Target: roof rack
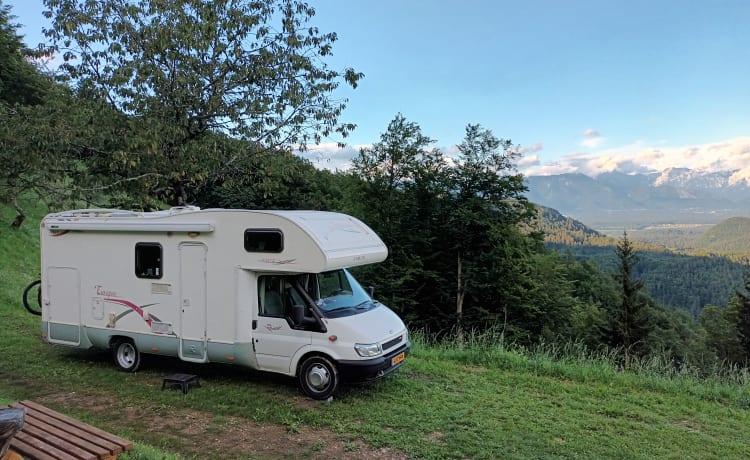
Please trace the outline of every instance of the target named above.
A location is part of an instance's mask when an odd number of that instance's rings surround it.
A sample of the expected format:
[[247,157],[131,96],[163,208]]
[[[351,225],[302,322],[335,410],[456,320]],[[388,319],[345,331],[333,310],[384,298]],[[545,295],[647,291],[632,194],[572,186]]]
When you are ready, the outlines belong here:
[[55,214],[55,217],[65,218],[66,217],[130,217],[138,215],[138,212],[118,209],[94,208],[89,209],[82,209],[65,211]]

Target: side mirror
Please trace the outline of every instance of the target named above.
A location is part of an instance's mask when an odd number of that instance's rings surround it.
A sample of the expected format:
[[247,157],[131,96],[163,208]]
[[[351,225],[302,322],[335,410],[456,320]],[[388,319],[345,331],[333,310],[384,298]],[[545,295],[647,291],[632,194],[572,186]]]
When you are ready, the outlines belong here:
[[368,286],[367,289],[367,291],[370,297],[373,298],[374,298],[375,290],[375,286]]
[[302,325],[304,321],[304,306],[297,304],[292,305],[291,314],[292,320],[295,325]]
[[306,308],[304,305],[294,304],[291,308],[291,319],[293,323],[295,328],[302,328],[307,330],[312,328],[317,330],[318,326],[318,322],[316,318],[310,316],[306,316],[305,313]]

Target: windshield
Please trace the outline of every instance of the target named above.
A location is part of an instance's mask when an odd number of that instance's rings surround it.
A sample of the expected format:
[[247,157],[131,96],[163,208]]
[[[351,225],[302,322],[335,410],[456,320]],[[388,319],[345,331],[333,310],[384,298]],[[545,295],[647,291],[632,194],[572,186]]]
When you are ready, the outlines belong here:
[[[295,275],[263,275],[258,278],[258,303],[260,316],[288,318],[295,323],[315,321],[309,300],[313,301],[321,315],[328,317],[340,317],[354,315],[374,308],[380,304],[373,300],[348,271],[341,269],[316,274],[306,273]],[[301,308],[300,312],[295,310]]]
[[353,313],[374,308],[375,305],[368,293],[363,289],[352,275],[346,269],[341,269],[317,274],[317,286],[312,286],[308,285],[306,288],[320,310],[325,314],[339,311]]

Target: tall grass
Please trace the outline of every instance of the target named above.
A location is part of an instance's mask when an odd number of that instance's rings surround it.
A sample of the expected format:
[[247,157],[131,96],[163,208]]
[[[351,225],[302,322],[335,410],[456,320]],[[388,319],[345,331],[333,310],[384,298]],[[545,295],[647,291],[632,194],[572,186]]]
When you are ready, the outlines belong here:
[[676,362],[666,353],[655,353],[645,356],[630,356],[626,360],[622,349],[606,347],[591,349],[580,341],[542,342],[527,346],[511,342],[497,328],[484,331],[473,330],[464,333],[462,342],[450,337],[438,339],[423,331],[414,331],[411,335],[414,347],[423,359],[450,360],[463,364],[576,381],[606,383],[633,386],[654,390],[680,390],[702,399],[713,401],[728,401],[746,408],[750,408],[750,371],[746,368],[727,362],[716,363],[709,372],[683,363]]

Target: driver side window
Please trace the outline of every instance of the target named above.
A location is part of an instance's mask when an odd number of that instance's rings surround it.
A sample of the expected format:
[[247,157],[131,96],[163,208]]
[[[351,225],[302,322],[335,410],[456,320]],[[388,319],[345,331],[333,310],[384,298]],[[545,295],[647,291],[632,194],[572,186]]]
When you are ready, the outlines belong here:
[[259,287],[258,291],[259,295],[258,303],[259,307],[259,314],[262,316],[284,318],[286,310],[283,294],[283,281],[282,277],[274,276],[261,276],[259,279]]
[[[258,300],[259,316],[285,319],[292,329],[307,330],[320,330],[321,327],[304,298],[304,294],[296,289],[292,277],[288,276],[265,275],[258,278]],[[315,276],[311,275],[305,279],[297,278],[302,289],[308,289],[304,284],[310,284],[310,280],[315,280]]]

